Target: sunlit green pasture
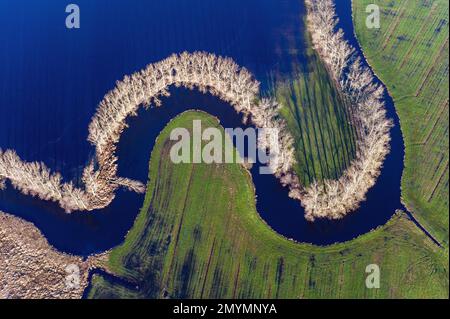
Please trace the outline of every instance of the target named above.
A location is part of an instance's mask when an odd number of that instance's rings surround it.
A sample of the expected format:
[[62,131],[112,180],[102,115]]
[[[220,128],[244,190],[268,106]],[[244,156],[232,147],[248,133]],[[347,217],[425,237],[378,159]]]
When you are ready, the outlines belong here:
[[[396,109],[399,115],[406,148],[405,168],[402,183],[402,197],[407,206],[431,233],[448,246],[449,208],[449,42],[449,2],[445,0],[416,1],[412,0],[393,1],[389,0],[353,0],[354,22],[358,38],[369,61],[394,98]],[[368,29],[365,22],[367,17],[366,6],[373,3],[380,7],[380,29]]]
[[[169,157],[170,150],[174,142],[169,140],[171,129],[178,127],[192,128],[192,120],[201,119],[203,128],[220,126],[216,119],[204,113],[191,111],[182,114],[170,122],[157,139],[151,158],[149,170],[149,179],[145,201],[133,227],[122,244],[111,251],[109,261],[109,270],[136,285],[136,290],[129,289],[98,275],[94,276],[89,294],[91,298],[331,298],[448,298],[448,273],[440,250],[402,213],[396,214],[388,224],[351,242],[321,248],[312,245],[295,243],[280,236],[273,231],[262,221],[255,208],[255,195],[251,177],[241,164],[173,164]],[[380,289],[368,289],[365,283],[367,275],[366,268],[369,264],[377,264],[380,268]]]

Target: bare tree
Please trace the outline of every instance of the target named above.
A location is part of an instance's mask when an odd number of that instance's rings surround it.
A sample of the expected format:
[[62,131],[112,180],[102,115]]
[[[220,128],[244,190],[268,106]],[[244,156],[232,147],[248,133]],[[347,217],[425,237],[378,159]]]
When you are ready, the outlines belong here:
[[307,0],[308,16],[308,22],[314,46],[326,65],[333,79],[346,98],[352,103],[352,122],[357,125],[358,133],[356,157],[338,180],[326,180],[320,183],[315,182],[303,191],[301,196],[302,204],[305,208],[307,219],[324,218],[337,219],[358,208],[361,201],[365,200],[365,196],[368,190],[374,185],[379,174],[384,160],[389,151],[390,143],[389,131],[392,125],[391,121],[386,118],[386,113],[382,99],[384,90],[381,86],[375,83],[372,72],[367,68],[362,66],[360,59],[355,57],[354,50],[347,42],[341,29],[335,30],[338,22],[332,0]]
[[308,2],[308,18],[314,46],[325,62],[334,80],[348,99],[352,102],[354,108],[353,123],[359,123],[357,155],[351,165],[338,180],[314,183],[305,190],[294,171],[295,155],[293,136],[288,132],[286,121],[279,114],[279,103],[269,99],[259,99],[259,84],[245,68],[240,68],[233,60],[202,52],[173,55],[159,62],[154,63],[116,83],[116,87],[105,95],[90,123],[88,141],[95,147],[96,157],[84,169],[82,178],[83,188],[75,187],[73,183],[63,183],[60,173],[53,173],[42,163],[28,163],[21,160],[14,151],[0,152],[0,189],[5,187],[5,181],[10,179],[12,186],[24,193],[57,202],[67,211],[88,211],[107,207],[115,197],[116,190],[121,187],[138,192],[145,192],[145,187],[142,183],[118,176],[116,150],[121,134],[127,127],[127,118],[137,115],[139,107],[161,106],[161,97],[169,95],[168,88],[173,85],[210,93],[231,104],[243,117],[244,121],[250,120],[258,128],[275,128],[280,133],[278,139],[263,138],[258,141],[260,150],[277,150],[278,161],[270,162],[271,171],[279,178],[282,185],[289,187],[291,197],[302,201],[308,219],[313,220],[317,217],[340,218],[357,207],[377,178],[383,161],[389,150],[389,130],[391,123],[386,119],[383,104],[381,100],[383,89],[373,83],[373,76],[367,68],[362,67],[359,60],[353,58],[353,48],[345,41],[341,30],[335,31],[337,22],[332,2],[328,0]]
[[[63,183],[60,173],[53,174],[43,163],[28,163],[21,160],[14,151],[0,152],[0,185],[3,189],[8,178],[12,185],[23,193],[58,202],[66,211],[87,211],[107,207],[115,197],[115,193],[118,187],[124,187],[132,191],[145,192],[145,186],[139,182],[117,176],[117,165],[116,148],[123,130],[127,128],[127,119],[132,116],[136,116],[139,107],[161,106],[160,97],[169,95],[168,89],[171,85],[208,92],[229,103],[246,118],[252,118],[255,126],[276,128],[283,133],[278,142],[282,145],[278,154],[282,159],[272,168],[275,175],[281,177],[289,173],[294,162],[293,140],[286,128],[286,124],[278,115],[278,105],[275,101],[263,100],[258,103],[259,84],[245,68],[240,68],[233,60],[198,51],[191,54],[185,52],[179,55],[173,55],[159,62],[149,65],[144,69],[131,75],[116,83],[116,87],[105,95],[90,123],[88,140],[96,149],[95,161],[91,161],[84,170],[82,176],[83,188],[78,188],[72,183]],[[270,147],[274,145],[263,145],[260,147]]]

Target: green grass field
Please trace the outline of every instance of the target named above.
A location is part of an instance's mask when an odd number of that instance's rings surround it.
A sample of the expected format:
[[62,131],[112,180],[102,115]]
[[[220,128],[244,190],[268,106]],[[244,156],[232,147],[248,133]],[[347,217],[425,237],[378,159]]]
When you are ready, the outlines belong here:
[[[182,114],[170,122],[157,139],[151,158],[146,197],[141,211],[122,245],[113,249],[110,254],[109,269],[117,275],[136,284],[137,290],[128,289],[99,275],[94,276],[89,297],[94,298],[235,298],[382,298],[386,297],[399,298],[448,298],[449,284],[447,262],[440,249],[435,245],[402,213],[397,214],[386,225],[351,242],[321,248],[310,245],[294,243],[273,232],[261,219],[255,209],[254,188],[249,174],[240,164],[173,164],[168,157],[173,142],[169,140],[170,131],[177,126],[192,129],[192,119],[201,119],[203,130],[207,127],[220,127],[216,119],[204,113],[191,111]],[[379,264],[381,272],[381,289],[367,289],[365,285],[365,267],[370,264]]]
[[297,32],[304,32],[304,38],[301,49],[296,47],[295,41],[291,41],[291,52],[304,52],[305,56],[303,63],[299,62],[293,57],[291,61],[293,72],[288,79],[276,76],[272,88],[272,93],[283,106],[281,113],[287,121],[291,132],[295,139],[295,143],[297,164],[295,169],[303,185],[307,186],[315,180],[332,179],[337,179],[348,166],[355,155],[355,142],[356,134],[350,122],[350,116],[347,112],[348,108],[341,98],[316,52],[312,49],[310,37],[304,25]]
[[[406,148],[405,168],[402,183],[402,196],[405,204],[429,232],[448,247],[449,231],[449,71],[449,2],[445,0],[414,1],[410,0],[395,1],[387,0],[353,0],[354,22],[358,38],[366,55],[374,70],[386,85],[394,99],[396,108],[399,115]],[[373,3],[378,4],[381,10],[380,29],[368,29],[365,24],[367,13],[365,12],[366,6]]]

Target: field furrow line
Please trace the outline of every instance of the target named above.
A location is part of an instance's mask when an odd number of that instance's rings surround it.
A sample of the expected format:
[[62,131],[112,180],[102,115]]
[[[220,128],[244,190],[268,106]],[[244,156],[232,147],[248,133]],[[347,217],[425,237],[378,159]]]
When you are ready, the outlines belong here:
[[433,3],[432,7],[429,13],[422,24],[421,28],[420,29],[417,33],[407,52],[404,57],[402,61],[399,69],[402,69],[405,63],[409,61],[409,58],[411,53],[415,47],[417,42],[423,35],[424,30],[428,27],[428,21],[434,14],[437,6],[437,2]]
[[447,36],[446,40],[445,41],[441,47],[439,51],[432,64],[427,72],[426,77],[425,75],[424,79],[417,90],[415,94],[415,97],[418,97],[422,91],[422,90],[425,85],[426,82],[427,84],[428,79],[434,70],[436,65],[436,63],[438,63],[442,54],[445,52],[445,48],[448,44],[449,37]]
[[408,2],[408,0],[406,0],[401,7],[398,12],[398,14],[394,22],[388,30],[387,35],[384,42],[382,46],[382,50],[384,50],[390,41],[390,39],[403,17],[404,13],[406,10],[406,6]]
[[433,197],[445,174],[448,170],[449,161],[447,158],[446,164],[445,162],[444,168],[440,175],[440,176],[437,180],[437,181],[434,186],[427,200],[427,202],[430,202]]

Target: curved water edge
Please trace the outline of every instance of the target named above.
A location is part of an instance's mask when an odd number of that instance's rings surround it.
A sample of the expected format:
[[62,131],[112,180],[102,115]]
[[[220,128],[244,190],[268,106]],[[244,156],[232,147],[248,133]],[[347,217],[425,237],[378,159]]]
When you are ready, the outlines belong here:
[[[257,165],[251,171],[256,190],[258,212],[270,227],[283,236],[301,242],[323,245],[350,240],[375,228],[386,223],[397,209],[402,207],[400,200],[400,180],[403,167],[403,144],[393,103],[387,95],[388,116],[394,120],[395,125],[391,130],[391,152],[387,157],[381,174],[376,184],[367,194],[367,198],[358,211],[339,221],[318,220],[314,223],[309,223],[303,218],[304,212],[298,201],[290,199],[286,188],[282,188],[276,178],[270,175],[261,175],[257,173]],[[70,216],[66,215],[54,204],[36,201],[8,188],[5,193],[0,195],[3,210],[34,222],[42,231],[51,243],[60,250],[81,255],[87,255],[106,250],[120,243],[127,231],[131,227],[142,202],[143,196],[131,193],[120,192],[111,206],[100,211],[94,211],[91,217],[78,212]],[[230,106],[209,94],[204,95],[198,92],[191,92],[181,89],[172,89],[172,98],[163,100],[164,107],[146,112],[140,111],[139,117],[129,120],[130,129],[126,130],[120,140],[118,150],[119,175],[142,180],[144,172],[147,172],[149,156],[155,139],[167,122],[182,111],[192,108],[198,108],[219,118],[224,127],[237,127],[242,126],[240,118]],[[354,29],[343,28],[347,36]],[[351,9],[349,5],[350,23],[352,28]],[[357,42],[351,44],[360,51]],[[346,20],[341,16],[341,22]]]
[[[384,101],[384,88],[376,82],[370,69],[362,64],[353,47],[345,40],[343,30],[337,26],[338,20],[336,16],[333,0],[324,0],[316,1],[306,0],[308,26],[310,30],[312,45],[327,68],[329,76],[345,101],[349,101],[351,120],[357,136],[355,157],[338,179],[334,180],[327,180],[308,186],[304,199],[307,215],[312,214],[319,217],[330,216],[343,217],[350,211],[356,210],[361,202],[365,200],[365,194],[376,182],[385,158],[390,150],[390,136],[389,132],[393,122],[387,118]],[[310,205],[314,209],[307,209]]]
[[55,202],[68,213],[75,211],[90,211],[108,207],[114,199],[119,186],[138,193],[145,193],[145,186],[138,181],[117,176],[118,169],[116,151],[119,140],[130,118],[137,115],[140,108],[149,109],[152,105],[158,107],[162,105],[161,96],[171,96],[168,89],[172,86],[196,89],[203,93],[209,93],[230,104],[239,113],[243,115],[245,122],[248,117],[256,127],[276,129],[279,133],[278,141],[259,137],[258,146],[261,150],[276,149],[277,161],[270,161],[270,170],[282,180],[289,180],[289,187],[293,184],[298,185],[298,179],[292,171],[294,160],[293,138],[287,130],[286,121],[278,116],[279,105],[274,101],[258,98],[259,84],[247,70],[239,66],[231,59],[204,52],[174,54],[164,60],[151,64],[116,83],[116,87],[107,93],[100,103],[89,125],[88,141],[95,147],[95,158],[91,159],[83,170],[81,179],[83,186],[77,188],[72,182],[64,183],[60,172],[53,172],[42,162],[25,162],[12,150],[0,151],[0,188],[7,180],[18,190],[27,195],[32,195],[40,199]]
[[[400,119],[395,109],[394,100],[391,93],[389,89],[383,82],[380,78],[377,73],[373,68],[359,42],[354,25],[352,22],[351,26],[346,26],[352,30],[349,35],[357,45],[355,47],[363,58],[365,63],[369,67],[377,81],[383,86],[386,92],[386,101],[389,101],[394,107],[395,118],[396,124],[399,127],[402,140],[402,150],[403,154],[402,167],[404,167],[405,157],[405,147],[402,128]],[[416,226],[436,245],[441,248],[443,247],[441,243],[422,225],[414,215],[414,212],[410,209],[404,201],[402,195],[400,198],[401,208],[407,215]],[[336,4],[336,9],[340,11],[342,7],[344,12],[340,12],[342,16],[346,15],[348,8],[343,7],[343,3]],[[351,21],[354,22],[354,0],[350,0],[350,7]],[[400,183],[400,189],[402,193],[402,186]],[[402,168],[402,176],[404,171]]]

